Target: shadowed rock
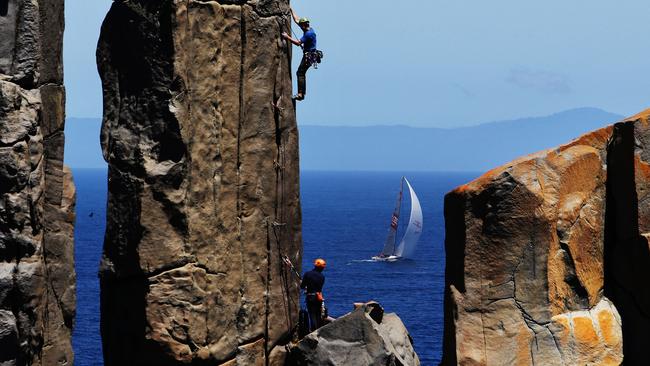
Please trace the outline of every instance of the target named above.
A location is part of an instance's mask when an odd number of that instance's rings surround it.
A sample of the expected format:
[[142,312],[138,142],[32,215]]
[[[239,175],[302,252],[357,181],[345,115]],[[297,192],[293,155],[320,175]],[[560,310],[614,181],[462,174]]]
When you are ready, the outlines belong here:
[[75,312],[75,280],[73,246],[75,191],[70,171],[63,166],[64,129],[64,92],[62,68],[63,0],[6,0],[0,2],[0,364],[17,365],[68,365],[73,363],[71,336]]
[[301,227],[298,166],[298,137],[294,108],[291,102],[290,47],[279,35],[289,29],[288,1],[225,2],[116,0],[103,24],[97,54],[98,66],[104,89],[104,115],[101,136],[103,154],[110,167],[107,227],[101,269],[101,326],[105,365],[159,365],[202,364],[280,365],[281,348],[290,341],[296,324],[299,301],[298,285],[282,265],[281,255],[287,255],[296,265],[301,262]]
[[611,299],[620,312],[623,325],[623,349],[625,364],[637,365],[646,364],[650,353],[650,338],[647,333],[650,323],[650,287],[647,282],[650,277],[650,246],[648,240],[650,236],[650,159],[650,111],[646,111],[623,122],[615,125],[608,151],[607,209],[605,239],[605,295]]

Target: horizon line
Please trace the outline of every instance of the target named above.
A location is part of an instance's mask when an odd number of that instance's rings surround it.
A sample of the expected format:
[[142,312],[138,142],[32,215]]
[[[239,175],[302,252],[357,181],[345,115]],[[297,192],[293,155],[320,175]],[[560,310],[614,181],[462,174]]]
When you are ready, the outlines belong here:
[[[415,129],[431,129],[448,130],[477,127],[483,125],[498,123],[516,122],[522,120],[546,118],[570,112],[582,110],[593,110],[619,116],[621,118],[625,118],[627,115],[616,112],[612,112],[598,107],[579,107],[571,108],[548,114],[527,116],[522,117],[499,120],[458,124],[457,126],[446,126],[442,127],[438,126],[430,126],[414,125],[402,123],[396,123],[357,125],[333,124],[301,124],[297,122],[299,128],[302,127],[319,127],[352,128],[388,127],[403,127]],[[104,117],[84,117],[70,116],[65,119],[89,119],[100,120]]]

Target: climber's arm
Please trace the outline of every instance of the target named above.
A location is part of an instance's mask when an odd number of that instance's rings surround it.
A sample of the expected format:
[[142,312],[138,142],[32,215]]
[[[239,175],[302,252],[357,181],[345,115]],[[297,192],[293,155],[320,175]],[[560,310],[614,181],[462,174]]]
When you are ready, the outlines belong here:
[[299,24],[299,19],[300,19],[293,9],[294,8],[290,8],[291,10],[291,14],[293,19],[296,24]]
[[301,46],[302,44],[302,42],[301,41],[294,38],[289,35],[285,32],[286,33],[282,33],[282,36],[286,39],[292,43],[297,46]]

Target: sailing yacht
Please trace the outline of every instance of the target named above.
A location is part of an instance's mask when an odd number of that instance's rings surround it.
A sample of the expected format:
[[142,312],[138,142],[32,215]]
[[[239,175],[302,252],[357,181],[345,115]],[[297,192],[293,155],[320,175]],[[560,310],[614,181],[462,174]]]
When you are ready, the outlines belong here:
[[[372,257],[373,260],[378,261],[394,262],[403,258],[408,258],[413,256],[418,241],[422,231],[422,212],[418,197],[407,179],[402,177],[396,204],[391,220],[387,239],[381,253],[377,256]],[[398,244],[397,239],[397,233],[400,215],[400,211],[403,200],[403,192],[405,182],[410,194],[411,204],[410,215],[408,225],[404,234]]]

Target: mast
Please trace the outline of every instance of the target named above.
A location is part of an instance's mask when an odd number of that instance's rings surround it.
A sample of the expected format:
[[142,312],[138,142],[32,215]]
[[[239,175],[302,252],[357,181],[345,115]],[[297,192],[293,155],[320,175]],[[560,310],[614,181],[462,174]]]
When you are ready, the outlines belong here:
[[397,198],[397,200],[393,214],[391,218],[391,222],[389,228],[388,235],[382,253],[383,256],[389,256],[394,255],[395,251],[396,241],[396,236],[399,220],[402,199],[403,197],[403,189],[404,177],[402,177],[400,185],[400,189]]

